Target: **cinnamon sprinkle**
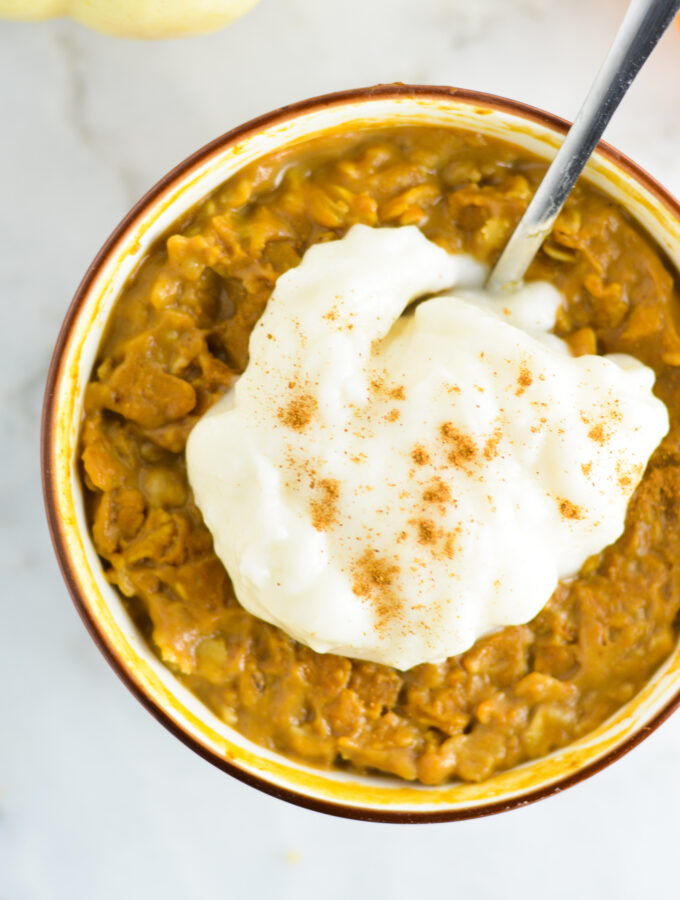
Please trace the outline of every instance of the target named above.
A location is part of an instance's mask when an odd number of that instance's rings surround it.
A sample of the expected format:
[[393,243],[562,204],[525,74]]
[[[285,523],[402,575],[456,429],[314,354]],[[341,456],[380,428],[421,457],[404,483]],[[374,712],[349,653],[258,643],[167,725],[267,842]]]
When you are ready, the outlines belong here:
[[385,625],[388,620],[398,616],[401,606],[400,600],[394,591],[394,583],[400,570],[398,566],[386,559],[379,557],[375,550],[367,549],[352,567],[352,591],[356,596],[372,600],[379,622],[379,627]]
[[430,457],[427,451],[420,445],[416,445],[413,450],[411,454],[411,459],[418,465],[424,465],[430,462]]
[[616,464],[617,480],[618,486],[624,491],[628,491],[634,483],[634,479],[639,478],[641,471],[641,467],[639,466],[627,467],[623,461],[619,460]]
[[580,520],[580,519],[584,518],[584,513],[583,509],[567,499],[561,499],[559,502],[559,510],[561,515],[566,519]]
[[288,403],[285,407],[281,407],[278,411],[278,418],[288,427],[296,431],[302,431],[310,422],[317,408],[317,401],[313,395],[309,394],[303,394]]
[[418,534],[418,544],[431,545],[435,543],[437,539],[437,534],[434,521],[430,519],[419,519],[416,523]]
[[339,481],[336,479],[321,479],[316,486],[320,493],[320,497],[310,501],[310,507],[313,527],[318,531],[323,531],[327,530],[336,522],[337,516],[337,504],[339,497]]
[[402,401],[406,399],[405,390],[404,386],[400,385],[391,388],[386,386],[384,378],[376,377],[370,381],[370,389],[377,394],[386,394],[389,398]]
[[609,439],[609,435],[606,433],[604,428],[602,424],[598,424],[591,428],[588,433],[588,437],[592,440],[598,443],[603,444]]
[[435,559],[440,559],[442,555],[449,559],[453,558],[455,551],[456,540],[461,531],[461,527],[457,526],[452,532],[446,532],[437,528],[433,519],[421,518],[409,521],[409,525],[415,526],[417,543],[421,545],[427,546]]
[[453,446],[448,455],[448,461],[457,466],[462,467],[473,461],[478,453],[478,449],[473,440],[450,423],[445,423],[440,426],[440,433],[444,441]]
[[526,363],[520,364],[519,375],[517,381],[518,386],[515,395],[519,398],[533,382],[533,377]]
[[503,430],[498,426],[487,440],[484,446],[483,452],[484,458],[488,461],[490,461],[498,456],[498,447],[503,435]]
[[451,492],[449,487],[441,478],[435,478],[430,482],[430,486],[426,488],[422,495],[423,500],[430,503],[445,503],[451,499]]
[[457,531],[447,534],[444,545],[444,555],[449,559],[453,558],[455,552],[455,548],[456,538],[460,530],[460,527]]

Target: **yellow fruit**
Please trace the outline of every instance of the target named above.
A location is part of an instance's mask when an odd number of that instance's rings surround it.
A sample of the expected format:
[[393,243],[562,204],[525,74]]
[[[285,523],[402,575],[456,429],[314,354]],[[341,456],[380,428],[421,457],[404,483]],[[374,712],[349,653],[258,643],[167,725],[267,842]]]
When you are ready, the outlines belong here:
[[144,38],[168,38],[210,32],[225,26],[251,9],[259,0],[0,0],[0,17],[33,21],[58,17],[69,17],[97,31],[121,37]]

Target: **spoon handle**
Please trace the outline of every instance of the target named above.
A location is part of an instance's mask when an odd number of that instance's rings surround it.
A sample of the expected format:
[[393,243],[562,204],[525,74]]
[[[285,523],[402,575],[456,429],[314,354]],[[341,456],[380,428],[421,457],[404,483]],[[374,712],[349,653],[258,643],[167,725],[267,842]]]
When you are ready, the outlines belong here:
[[680,9],[680,0],[632,0],[608,54],[571,128],[489,277],[488,286],[493,289],[509,288],[521,281],[533,258],[551,229],[563,205],[617,107],[644,63]]

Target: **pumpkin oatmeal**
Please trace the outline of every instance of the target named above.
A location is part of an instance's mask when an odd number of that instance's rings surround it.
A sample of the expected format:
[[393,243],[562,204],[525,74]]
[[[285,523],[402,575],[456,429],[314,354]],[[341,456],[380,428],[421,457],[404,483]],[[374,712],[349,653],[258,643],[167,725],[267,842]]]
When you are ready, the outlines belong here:
[[[575,354],[628,352],[656,371],[656,393],[669,409],[672,429],[655,452],[630,503],[624,535],[557,588],[549,603],[533,621],[484,636],[465,654],[405,671],[313,651],[240,608],[188,486],[183,450],[193,425],[234,383],[248,362],[248,340],[280,274],[297,265],[308,246],[342,237],[354,223],[376,226],[413,225],[450,253],[466,252],[492,265],[545,171],[545,165],[517,148],[478,135],[436,128],[406,127],[325,137],[258,162],[231,179],[189,216],[147,258],[116,303],[86,394],[82,438],[82,464],[93,538],[110,580],[126,596],[130,611],[166,665],[221,718],[258,743],[318,766],[351,766],[435,784],[454,778],[481,781],[496,771],[545,754],[592,730],[640,689],[675,645],[680,594],[677,570],[680,469],[678,435],[680,343],[673,277],[662,255],[619,206],[583,182],[577,186],[527,277],[551,282],[565,297],[555,329]],[[389,566],[368,549],[356,574],[358,591],[390,583]],[[321,531],[335,520],[338,485],[321,482],[313,511]],[[280,408],[281,422],[302,431],[313,414],[313,398],[299,397]],[[423,546],[433,541],[434,523],[425,517],[416,523]],[[564,497],[562,515],[577,522],[586,512]],[[462,466],[468,462],[469,448],[447,433]],[[414,446],[413,464],[427,465],[428,449]],[[530,373],[518,373],[518,397],[531,386]],[[494,458],[493,437],[479,456]],[[432,495],[448,487],[432,482]]]

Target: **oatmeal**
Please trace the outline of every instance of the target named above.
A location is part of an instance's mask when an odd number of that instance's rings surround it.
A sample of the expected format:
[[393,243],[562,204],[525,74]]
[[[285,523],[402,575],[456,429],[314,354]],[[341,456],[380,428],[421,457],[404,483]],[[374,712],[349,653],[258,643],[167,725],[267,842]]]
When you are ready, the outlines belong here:
[[[342,237],[352,225],[414,225],[448,253],[467,253],[486,265],[494,262],[546,168],[524,151],[478,135],[436,128],[406,127],[328,136],[253,164],[221,187],[157,246],[124,290],[114,310],[86,392],[82,435],[82,466],[93,538],[111,582],[121,591],[141,629],[166,665],[220,717],[259,744],[319,766],[350,766],[434,784],[454,778],[481,781],[497,771],[543,755],[591,731],[634,695],[674,648],[680,586],[676,569],[680,551],[680,346],[674,278],[663,255],[619,206],[584,182],[578,185],[529,271],[528,281],[550,281],[566,300],[557,312],[555,331],[575,353],[629,353],[656,372],[655,393],[669,409],[671,428],[652,457],[628,507],[625,532],[614,544],[585,561],[577,576],[561,582],[546,606],[529,624],[507,627],[480,639],[466,653],[404,672],[383,665],[312,651],[237,604],[228,574],[218,558],[187,481],[184,451],[188,435],[201,416],[231,389],[248,363],[248,340],[281,274],[298,265],[308,247]],[[357,570],[357,587],[376,581],[389,589],[390,563],[370,555]],[[414,527],[426,550],[437,527],[434,515],[425,514]],[[443,503],[449,486],[433,477],[423,488],[433,503]],[[308,402],[282,413],[303,428],[312,411]],[[425,466],[432,449],[421,442],[411,448],[414,468]],[[577,521],[582,505],[565,493],[567,519]],[[321,488],[317,498],[322,519],[334,491]],[[515,389],[532,390],[518,371]],[[494,453],[493,434],[480,452]]]

